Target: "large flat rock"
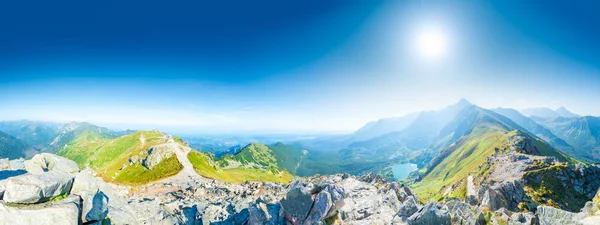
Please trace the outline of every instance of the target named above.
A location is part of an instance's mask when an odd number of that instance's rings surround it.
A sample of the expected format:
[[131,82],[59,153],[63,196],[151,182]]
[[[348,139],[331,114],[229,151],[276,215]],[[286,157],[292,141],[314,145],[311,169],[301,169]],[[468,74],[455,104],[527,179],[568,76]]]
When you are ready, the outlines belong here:
[[73,161],[63,157],[48,153],[42,153],[36,155],[30,160],[24,162],[25,171],[26,169],[29,173],[38,174],[44,173],[46,171],[60,171],[66,173],[75,173],[80,171],[78,165]]
[[0,225],[55,225],[59,224],[64,225],[75,225],[80,224],[80,212],[81,198],[76,195],[72,195],[62,200],[39,204],[25,205],[16,205],[0,201]]
[[11,203],[38,203],[47,201],[54,197],[65,194],[68,194],[71,188],[73,181],[73,177],[69,174],[56,171],[52,171],[39,174],[25,174],[7,179],[4,183],[4,190],[3,201]]

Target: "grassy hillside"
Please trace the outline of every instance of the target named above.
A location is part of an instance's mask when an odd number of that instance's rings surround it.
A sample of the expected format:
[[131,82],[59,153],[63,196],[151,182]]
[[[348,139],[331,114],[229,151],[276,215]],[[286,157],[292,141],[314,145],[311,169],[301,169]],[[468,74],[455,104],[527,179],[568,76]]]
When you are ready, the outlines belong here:
[[499,127],[489,126],[489,123],[476,128],[471,134],[460,139],[457,144],[452,146],[441,154],[447,155],[441,162],[428,171],[422,180],[414,185],[413,189],[422,200],[434,199],[438,200],[442,198],[444,189],[452,185],[459,185],[464,182],[470,173],[474,173],[478,171],[478,166],[484,163],[487,157],[491,156],[495,152],[495,148],[501,148],[507,143],[507,138]]
[[[141,160],[147,156],[149,148],[167,143],[174,146],[185,147],[187,142],[176,136],[169,140],[166,135],[157,131],[141,131],[115,138],[109,136],[92,129],[79,133],[57,153],[73,160],[81,167],[88,167],[94,170],[104,179],[108,181],[132,185],[145,183],[161,179],[176,174],[184,168],[174,155],[165,159],[155,166],[151,170],[142,165]],[[187,156],[192,163],[196,171],[203,176],[224,181],[240,183],[249,180],[265,181],[287,183],[291,181],[293,177],[289,172],[280,168],[272,150],[267,146],[260,144],[252,144],[243,148],[241,152],[235,155],[227,155],[218,160],[211,155],[194,151]]]
[[183,168],[174,156],[164,160],[158,165],[151,170],[147,169],[138,162],[132,165],[122,169],[123,165],[129,164],[129,159],[133,156],[144,157],[146,153],[144,151],[153,146],[165,143],[165,135],[157,131],[141,131],[111,139],[100,133],[93,131],[87,131],[80,134],[57,153],[77,162],[80,167],[89,167],[95,171],[103,178],[108,181],[130,184],[146,183],[153,180],[157,180],[177,173]]
[[208,153],[207,153],[193,151],[188,154],[188,158],[194,167],[195,171],[202,176],[223,181],[235,183],[241,183],[247,181],[264,181],[273,182],[288,183],[294,178],[289,172],[285,171],[274,173],[270,171],[266,171],[259,169],[255,169],[239,167],[235,168],[224,169],[219,166],[219,161],[214,159],[214,157]]
[[300,167],[306,155],[309,153],[306,149],[299,145],[291,144],[285,144],[280,142],[273,145],[268,146],[272,151],[273,155],[277,161],[278,168],[282,168],[294,174],[296,174],[297,169]]
[[218,162],[221,167],[239,167],[257,169],[261,169],[269,171],[276,173],[279,169],[277,162],[275,158],[271,149],[265,145],[257,143],[252,143],[242,148],[240,152],[234,155],[226,155],[221,158]]

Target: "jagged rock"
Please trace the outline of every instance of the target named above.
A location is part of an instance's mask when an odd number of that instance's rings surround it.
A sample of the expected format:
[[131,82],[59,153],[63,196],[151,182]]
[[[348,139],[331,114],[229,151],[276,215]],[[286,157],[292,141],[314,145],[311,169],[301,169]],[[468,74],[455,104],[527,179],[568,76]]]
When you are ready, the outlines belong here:
[[511,219],[510,216],[510,212],[504,208],[501,208],[493,213],[492,219],[492,223],[495,224],[504,224],[508,223]]
[[73,177],[65,173],[58,171],[51,171],[40,174],[27,174],[9,178],[5,184],[5,192],[3,198],[4,201],[12,203],[38,203],[47,201],[53,197],[66,194],[70,191],[73,181]]
[[514,136],[510,137],[510,147],[509,147],[511,151],[515,151],[521,153],[532,155],[540,155],[540,153],[536,146],[532,143],[531,139],[524,136],[524,135],[521,131],[517,130],[517,132]]
[[487,224],[485,217],[485,214],[478,208],[477,207],[474,211],[475,216],[475,220],[476,224],[480,225],[484,225]]
[[70,160],[63,157],[52,154],[46,153],[42,153],[36,155],[31,159],[24,162],[25,171],[26,169],[29,173],[36,174],[40,174],[46,171],[58,171],[63,172],[68,174],[73,173],[81,171],[78,166],[75,162]]
[[481,198],[481,206],[487,206],[490,210],[494,211],[499,209],[505,206],[502,195],[498,193],[499,192],[491,188],[484,190]]
[[450,215],[448,211],[441,209],[442,205],[435,201],[430,201],[422,208],[407,219],[408,225],[450,225],[451,221]]
[[346,223],[353,224],[384,224],[389,223],[395,219],[401,219],[394,217],[401,205],[396,195],[396,191],[390,186],[386,186],[387,184],[378,189],[376,185],[360,181],[354,178],[349,178],[344,180],[340,181],[339,185],[344,188],[347,197],[344,200],[344,204],[339,210],[341,219]]
[[145,199],[141,201],[133,201],[128,203],[128,206],[134,209],[135,214],[131,218],[131,215],[126,214],[126,211],[121,211],[115,210],[115,207],[109,207],[109,214],[108,218],[115,224],[152,224],[165,225],[178,224],[177,216],[171,213],[167,212],[162,204],[156,200]]
[[402,204],[396,215],[404,219],[408,218],[409,217],[419,210],[420,206],[421,207],[414,196],[408,196]]
[[305,220],[304,219],[303,224],[309,225],[310,224],[317,224],[325,220],[326,216],[328,215],[329,211],[333,206],[332,198],[330,193],[329,192],[323,191],[317,194],[314,201],[312,208],[309,213]]
[[[404,200],[410,196],[412,196],[416,198],[416,196],[413,191],[409,188],[404,186],[402,186],[397,189],[397,194],[400,201],[406,201]],[[397,183],[393,183],[396,185],[397,185]]]
[[477,224],[476,216],[474,212],[471,212],[470,205],[466,203],[456,199],[452,200],[446,201],[446,204],[441,209],[446,210],[450,213],[452,220],[452,224],[456,224],[473,225]]
[[541,225],[548,225],[571,224],[579,224],[579,221],[585,217],[585,214],[581,213],[574,213],[551,207],[547,206],[538,206],[535,214],[538,218]]
[[539,221],[537,217],[534,213],[528,212],[530,213],[514,213],[509,221],[509,225],[538,225],[539,223]]
[[296,182],[292,188],[287,192],[285,199],[281,199],[281,205],[284,211],[286,219],[291,222],[295,224],[301,224],[308,214],[311,209],[313,202],[312,194],[311,189],[312,189],[310,184],[300,185]]
[[469,195],[467,196],[466,196],[465,200],[468,204],[472,206],[476,206],[478,203],[477,197],[473,195]]
[[339,209],[344,205],[344,198],[346,197],[346,193],[343,187],[339,185],[335,184],[327,184],[323,187],[322,191],[327,192],[330,194],[333,205],[330,209],[326,217],[330,217],[336,214]]
[[177,151],[177,146],[171,143],[172,144],[164,144],[151,147],[147,150],[148,154],[142,161],[142,165],[149,169],[151,169],[165,159],[169,158],[175,155],[175,151]]
[[55,224],[75,225],[79,224],[81,198],[76,195],[72,195],[59,201],[48,202],[40,204],[23,205],[15,206],[13,205],[9,206],[0,201],[0,225],[13,225],[17,224],[22,225],[57,225]]
[[373,172],[369,172],[361,176],[358,180],[369,183],[382,183],[386,182],[386,179],[379,175]]
[[[231,210],[228,210],[228,206],[226,205],[214,204],[210,204],[205,209],[201,211],[199,211],[199,215],[196,216],[201,219],[203,224],[206,225],[213,224],[216,222],[223,221],[227,221],[231,214],[230,213]],[[234,221],[228,220],[232,223]]]
[[[281,206],[278,204],[269,205],[262,203],[258,203],[248,208],[248,224],[256,224],[273,225],[284,224],[284,218],[280,214],[280,210]],[[235,224],[241,224],[237,220]]]

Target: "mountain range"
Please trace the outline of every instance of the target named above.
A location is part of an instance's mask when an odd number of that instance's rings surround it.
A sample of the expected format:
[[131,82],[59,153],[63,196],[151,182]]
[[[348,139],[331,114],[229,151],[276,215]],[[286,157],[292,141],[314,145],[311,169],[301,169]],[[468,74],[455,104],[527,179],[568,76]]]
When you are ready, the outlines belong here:
[[[549,205],[569,210],[578,210],[594,195],[600,183],[592,181],[600,176],[596,165],[590,164],[600,161],[600,118],[589,116],[573,116],[564,108],[552,111],[567,117],[538,113],[529,117],[516,110],[506,108],[484,109],[462,99],[457,103],[438,110],[410,114],[406,116],[375,121],[348,135],[326,136],[309,140],[268,143],[228,144],[203,140],[203,146],[218,146],[195,150],[182,138],[157,131],[115,131],[88,123],[55,124],[26,121],[12,121],[0,123],[0,158],[27,158],[39,152],[55,153],[74,161],[81,168],[89,168],[105,181],[122,185],[144,185],[177,176],[197,176],[234,183],[253,181],[288,183],[296,176],[304,177],[325,174],[347,173],[357,175],[374,172],[390,180],[402,179],[403,184],[411,187],[422,201],[433,199],[440,201],[450,197],[465,199],[473,198],[482,199],[481,193],[475,193],[474,188],[499,197],[494,200],[510,210],[532,209],[540,205]],[[418,169],[406,177],[397,177],[393,169],[396,164],[416,163]],[[517,197],[511,197],[514,193],[506,190],[523,190]],[[558,181],[556,177],[569,177]]]
[[564,107],[562,106],[554,110],[545,107],[531,108],[521,110],[520,112],[524,115],[528,117],[554,118],[559,117],[571,118],[582,117],[579,115],[571,112]]

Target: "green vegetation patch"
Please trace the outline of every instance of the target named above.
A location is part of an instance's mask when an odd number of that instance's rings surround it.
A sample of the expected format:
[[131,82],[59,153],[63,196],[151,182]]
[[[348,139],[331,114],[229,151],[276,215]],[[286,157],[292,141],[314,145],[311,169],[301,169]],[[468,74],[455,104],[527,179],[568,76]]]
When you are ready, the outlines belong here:
[[117,176],[115,177],[115,181],[122,183],[131,185],[148,183],[149,182],[154,181],[177,174],[179,172],[183,169],[183,165],[179,161],[175,155],[161,161],[150,170],[138,163],[131,165],[119,172]]
[[[221,180],[226,182],[237,183],[241,183],[247,181],[261,181],[285,183],[289,183],[293,178],[291,174],[285,170],[273,172],[272,170],[268,170],[249,168],[241,167],[226,169],[221,169],[220,164],[215,162],[215,159],[210,154],[193,151],[188,154],[188,158],[196,171],[199,175],[213,179]],[[248,155],[243,156],[248,158]]]
[[527,172],[524,177],[526,180],[525,192],[537,203],[576,212],[583,207],[588,200],[586,196],[579,195],[572,185],[563,185],[563,181],[559,177],[564,176],[563,170],[569,169],[567,165],[561,164],[541,169]]

